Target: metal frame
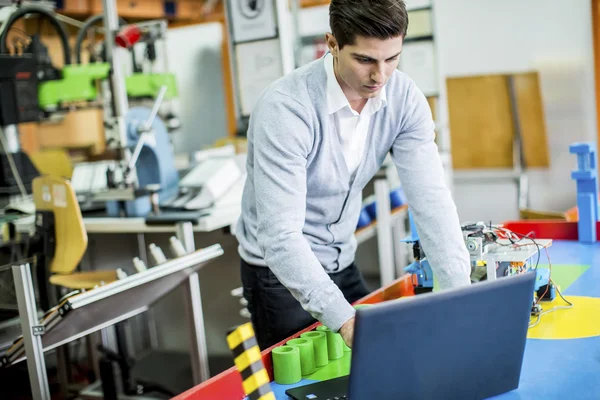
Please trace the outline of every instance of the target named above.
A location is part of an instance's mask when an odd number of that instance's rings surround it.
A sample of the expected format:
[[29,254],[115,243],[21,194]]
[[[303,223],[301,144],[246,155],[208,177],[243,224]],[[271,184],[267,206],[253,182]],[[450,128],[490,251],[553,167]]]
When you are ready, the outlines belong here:
[[[51,400],[45,366],[44,352],[104,328],[147,310],[146,306],[134,309],[90,328],[62,338],[55,336],[55,343],[50,343],[44,348],[42,341],[42,335],[59,324],[65,303],[55,309],[53,313],[40,324],[37,319],[37,312],[31,272],[28,264],[12,267],[15,283],[23,336],[20,347],[18,341],[12,354],[8,356],[12,365],[26,357],[32,391],[34,400]],[[115,294],[124,292],[152,281],[156,281],[170,275],[201,264],[223,254],[221,246],[217,244],[167,262],[159,267],[148,270],[93,290],[76,295],[66,301],[70,310],[75,310],[105,299]],[[193,345],[191,355],[195,378],[205,380],[209,378],[209,374],[201,300],[197,271],[188,276],[189,295],[191,308],[190,319]],[[181,230],[192,232],[188,227]]]
[[128,109],[128,99],[127,94],[120,56],[120,49],[113,43],[114,39],[113,33],[119,30],[119,19],[117,9],[116,0],[103,0],[104,20],[104,25],[107,31],[105,38],[106,51],[112,67],[111,73],[112,93],[112,97],[119,138],[119,146],[123,153],[123,161],[128,165],[131,155],[130,151],[127,146],[127,129],[125,119]]
[[293,15],[292,15],[294,7],[289,4],[287,0],[274,0],[276,19],[276,23],[278,31],[280,49],[281,53],[282,66],[283,74],[285,75],[291,72],[296,68],[295,51],[294,47],[295,41],[295,36],[293,26]]
[[377,236],[380,271],[381,286],[386,286],[392,283],[395,277],[394,254],[394,248],[390,210],[389,185],[387,179],[377,179],[375,182],[375,192],[377,208]]
[[[196,265],[202,264],[223,254],[222,247],[218,244],[167,262],[162,265],[111,283],[99,288],[73,296],[62,303],[40,323],[45,327],[47,333],[60,323],[65,313],[78,309],[145,284],[149,282],[164,278]],[[71,341],[125,319],[129,318],[146,310],[146,305],[122,313],[120,316],[112,318],[96,325],[92,328],[61,339],[55,343],[46,344],[45,351],[52,349],[59,345]],[[23,343],[17,342],[9,351],[6,357],[9,364],[21,361]]]
[[129,276],[127,278],[113,282],[112,283],[85,293],[74,298],[72,302],[72,309],[80,308],[91,303],[108,297],[112,295],[129,289],[147,282],[161,278],[182,269],[205,262],[223,253],[221,246],[217,244],[206,248],[201,252],[197,252],[183,256],[177,259],[168,261],[159,268],[151,268],[144,272]]
[[529,190],[528,177],[525,170],[525,160],[522,148],[522,134],[521,125],[519,119],[515,83],[515,79],[513,75],[508,75],[508,85],[513,126],[514,130],[513,149],[513,168],[516,175],[518,176],[516,180],[517,188],[517,198],[519,211],[528,208],[529,204]]
[[206,342],[205,330],[199,280],[198,273],[196,272],[190,275],[186,284],[186,312],[188,316],[188,325],[191,349],[190,348],[191,358],[192,373],[194,384],[198,384],[209,379],[210,375],[208,360],[208,352]]
[[394,253],[395,267],[395,279],[405,274],[404,268],[410,263],[409,258],[409,247],[400,241],[407,236],[406,223],[408,213],[407,209],[404,213],[404,218],[392,222],[392,236]]
[[37,310],[31,272],[29,263],[21,265],[16,265],[12,267],[15,284],[18,306],[25,350],[28,355],[27,364],[33,400],[51,400],[41,338],[43,331],[38,324],[37,317]]
[[193,226],[191,222],[185,222],[176,224],[176,234],[177,238],[181,241],[187,253],[193,252],[195,249],[194,235]]
[[[390,284],[399,277],[405,274],[404,267],[411,263],[409,247],[400,241],[406,237],[408,216],[408,209],[406,208],[392,212],[390,201],[390,192],[391,188],[401,184],[396,173],[394,164],[384,164],[380,172],[375,176],[374,187],[375,196],[377,207],[376,227],[379,262],[381,287],[386,286]],[[359,237],[363,241],[375,233],[365,235],[365,232],[360,232]]]
[[[186,283],[185,298],[186,313],[188,317],[188,326],[190,342],[192,374],[194,384],[198,384],[210,378],[210,371],[208,361],[208,354],[201,296],[200,286],[198,273],[194,272],[189,277]],[[193,227],[191,222],[177,223],[176,230],[177,238],[181,241],[185,249],[188,253],[195,250],[194,235]]]

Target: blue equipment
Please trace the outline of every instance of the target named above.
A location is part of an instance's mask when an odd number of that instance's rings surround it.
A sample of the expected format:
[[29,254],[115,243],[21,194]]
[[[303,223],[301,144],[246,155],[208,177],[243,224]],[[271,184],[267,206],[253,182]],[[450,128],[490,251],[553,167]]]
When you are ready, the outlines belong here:
[[578,219],[578,238],[581,243],[596,243],[596,222],[599,216],[598,209],[598,192],[596,144],[584,143],[573,143],[569,148],[571,154],[577,154],[578,170],[572,171],[571,176],[577,183],[577,202],[579,218]]
[[[360,229],[365,227],[371,224],[372,222],[377,220],[377,211],[376,209],[377,205],[374,199],[363,206],[358,220],[356,229]],[[407,203],[406,197],[402,188],[403,187],[398,187],[398,188],[391,190],[389,195],[390,201],[390,205],[391,211],[401,207]]]
[[[540,247],[535,252],[523,262],[521,266],[514,266],[514,261],[499,261],[495,279],[534,271],[536,276],[533,290],[544,300],[553,300],[556,294],[556,289],[550,281],[550,270],[543,268],[537,268],[538,264],[535,260],[535,253],[539,258]],[[400,242],[413,243],[413,253],[415,260],[403,270],[417,278],[413,282],[416,294],[433,290],[434,284],[434,274],[424,252],[419,242],[419,238],[412,214],[409,211],[410,235]],[[496,244],[497,236],[485,231],[485,225],[477,225],[462,227],[466,242],[467,248],[471,256],[471,268],[476,267],[483,258],[487,246],[499,246]],[[508,251],[508,247],[503,247],[503,251]],[[471,279],[477,281],[472,275]]]
[[[154,184],[160,186],[159,197],[159,204],[177,195],[179,180],[179,176],[175,165],[173,153],[166,126],[157,115],[151,124],[149,139],[143,146],[135,166],[139,188],[143,189]],[[148,215],[152,208],[149,193],[135,198],[135,200],[123,201],[107,201],[106,209],[109,216],[119,216],[123,207],[127,217],[143,217]],[[143,126],[150,117],[152,111],[145,107],[134,107],[129,110],[126,116],[128,140],[128,146],[133,150],[140,139],[140,133]]]
[[428,291],[433,290],[434,281],[433,278],[433,273],[423,250],[419,242],[419,238],[413,218],[412,214],[409,210],[410,236],[407,237],[401,240],[401,242],[413,244],[413,253],[415,261],[403,269],[408,273],[413,274],[417,280],[415,287],[415,291]]

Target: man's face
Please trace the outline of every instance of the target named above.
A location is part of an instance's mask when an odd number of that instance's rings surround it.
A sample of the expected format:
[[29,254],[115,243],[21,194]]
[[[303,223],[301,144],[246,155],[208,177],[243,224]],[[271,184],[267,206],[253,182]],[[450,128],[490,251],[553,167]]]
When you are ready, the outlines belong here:
[[330,51],[335,58],[334,69],[339,83],[349,101],[354,101],[376,97],[397,67],[403,44],[403,36],[389,39],[368,38],[360,36],[356,37],[354,44],[347,44],[340,50],[335,39],[331,34],[327,34],[327,41]]

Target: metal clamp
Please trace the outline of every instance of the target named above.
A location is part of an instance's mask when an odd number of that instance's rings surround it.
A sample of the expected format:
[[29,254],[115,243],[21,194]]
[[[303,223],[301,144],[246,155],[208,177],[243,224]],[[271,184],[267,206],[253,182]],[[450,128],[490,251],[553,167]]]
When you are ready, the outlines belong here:
[[46,329],[45,326],[39,325],[37,325],[32,327],[32,334],[35,336],[42,336],[45,332]]
[[152,140],[151,137],[152,136],[151,129],[167,90],[167,86],[163,85],[160,90],[150,114],[149,118],[139,126],[139,130],[140,136],[137,142],[132,155],[127,164],[125,171],[125,178],[126,180],[135,166],[141,153],[144,144]]

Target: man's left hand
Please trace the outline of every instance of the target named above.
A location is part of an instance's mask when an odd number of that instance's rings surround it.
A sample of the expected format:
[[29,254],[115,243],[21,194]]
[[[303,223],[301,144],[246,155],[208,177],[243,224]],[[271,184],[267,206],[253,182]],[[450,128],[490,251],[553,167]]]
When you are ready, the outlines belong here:
[[354,326],[355,318],[353,317],[344,323],[340,329],[339,332],[348,347],[352,347],[353,338],[354,330]]

